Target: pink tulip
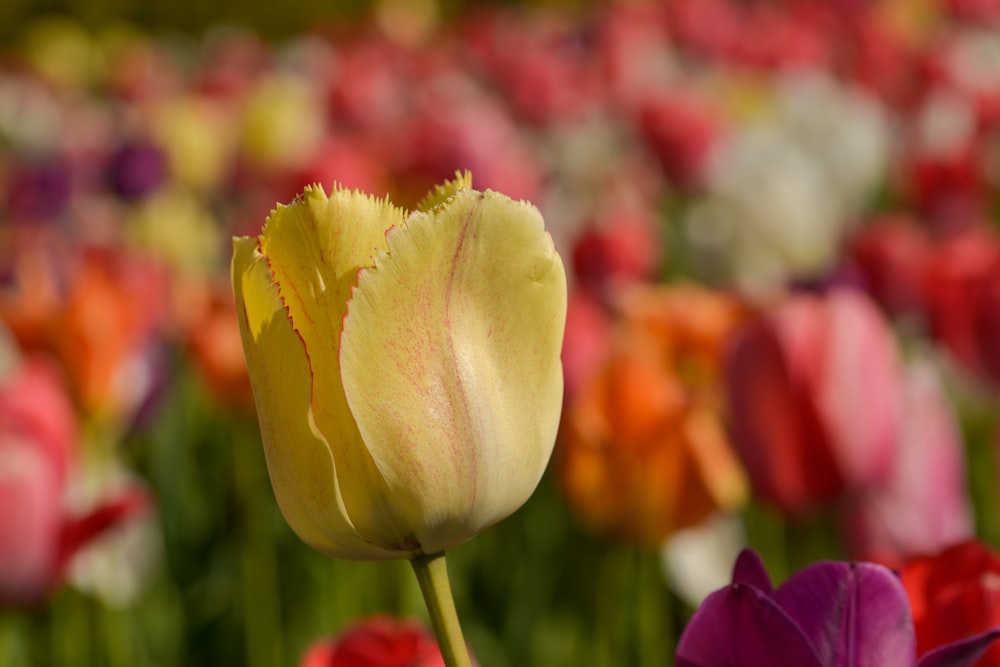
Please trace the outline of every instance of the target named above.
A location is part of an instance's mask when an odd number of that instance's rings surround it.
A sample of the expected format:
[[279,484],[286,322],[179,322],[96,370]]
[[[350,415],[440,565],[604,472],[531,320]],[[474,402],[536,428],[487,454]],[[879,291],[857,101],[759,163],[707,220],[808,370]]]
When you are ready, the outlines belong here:
[[847,515],[848,537],[855,556],[897,566],[907,559],[925,553],[935,553],[958,541],[971,538],[973,534],[973,520],[966,487],[964,448],[955,418],[943,394],[934,368],[925,362],[908,367],[900,397],[902,405],[898,454],[886,483],[863,494],[852,503]]
[[787,511],[798,512],[852,490],[880,483],[890,473],[898,438],[898,352],[888,327],[873,303],[860,292],[836,288],[823,297],[796,295],[783,302],[768,320],[746,329],[735,341],[728,362],[729,394],[733,440],[748,469],[757,492]]
[[0,601],[9,603],[28,602],[40,598],[47,590],[57,565],[62,518],[61,499],[66,480],[68,459],[75,445],[77,425],[71,405],[51,367],[35,360],[25,364],[0,384]]
[[647,3],[611,5],[603,9],[595,26],[597,57],[604,74],[605,95],[614,107],[628,114],[634,112],[644,100],[650,97],[651,92],[669,84],[675,75],[673,63],[673,46],[670,40],[666,5]]
[[541,199],[542,179],[541,166],[526,137],[499,103],[485,95],[443,92],[435,95],[428,94],[420,110],[404,125],[395,156],[396,165],[392,175],[406,190],[401,198],[416,201],[435,184],[453,176],[456,171],[465,169],[475,173],[478,185],[505,193],[513,199],[536,201]]
[[77,437],[77,423],[71,404],[53,368],[43,361],[31,358],[0,380],[0,606],[21,606],[40,602],[58,581],[69,558],[99,533],[146,506],[144,493],[128,490],[82,516],[70,516],[62,504]]
[[579,36],[569,23],[539,14],[526,21],[509,12],[491,12],[479,12],[469,26],[466,39],[478,66],[485,70],[490,84],[499,89],[515,116],[530,123],[547,124],[575,118],[597,105],[601,88],[601,72],[590,52],[579,48]]

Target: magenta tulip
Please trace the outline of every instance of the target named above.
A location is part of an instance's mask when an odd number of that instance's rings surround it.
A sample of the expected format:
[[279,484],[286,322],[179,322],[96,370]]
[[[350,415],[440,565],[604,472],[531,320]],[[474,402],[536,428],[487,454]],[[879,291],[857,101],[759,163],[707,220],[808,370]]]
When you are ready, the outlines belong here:
[[693,615],[677,646],[676,667],[769,667],[782,664],[803,667],[970,667],[1000,634],[1000,626],[961,641],[939,647],[917,660],[913,621],[908,599],[898,576],[885,567],[870,563],[820,561],[791,576],[784,584],[774,590],[768,574],[756,553],[746,550],[740,554],[734,568],[732,584],[710,595]]

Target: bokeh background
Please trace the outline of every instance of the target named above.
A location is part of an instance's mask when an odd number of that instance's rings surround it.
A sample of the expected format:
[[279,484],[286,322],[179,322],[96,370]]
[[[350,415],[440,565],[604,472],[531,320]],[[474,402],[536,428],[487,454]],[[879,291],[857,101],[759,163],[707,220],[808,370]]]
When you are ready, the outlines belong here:
[[408,564],[334,562],[306,548],[283,522],[270,489],[240,345],[228,276],[231,235],[257,233],[269,211],[314,182],[359,188],[413,206],[430,186],[468,168],[476,184],[538,205],[570,270],[564,422],[550,469],[526,507],[449,555],[453,586],[469,644],[481,667],[537,665],[669,665],[676,640],[704,594],[727,583],[733,559],[743,545],[758,549],[776,581],[818,558],[868,558],[897,568],[966,540],[1000,547],[997,392],[1000,378],[1000,3],[987,0],[702,0],[478,3],[437,0],[332,3],[5,0],[0,18],[0,664],[16,666],[297,665],[311,645],[377,613],[426,622],[424,606]]

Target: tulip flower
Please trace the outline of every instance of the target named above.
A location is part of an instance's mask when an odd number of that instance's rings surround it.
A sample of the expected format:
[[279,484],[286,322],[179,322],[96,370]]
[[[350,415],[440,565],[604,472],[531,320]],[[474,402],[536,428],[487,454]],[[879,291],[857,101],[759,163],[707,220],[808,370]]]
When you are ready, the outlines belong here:
[[656,215],[652,210],[627,202],[611,202],[607,210],[596,215],[576,239],[572,251],[572,262],[574,273],[582,286],[602,295],[617,284],[652,280],[660,270],[662,242],[659,238]]
[[747,549],[740,554],[734,568],[732,584],[710,595],[694,614],[681,637],[676,652],[676,667],[761,667],[773,665],[793,665],[800,667],[964,667],[971,665],[1000,634],[1000,626],[940,647],[918,658],[909,602],[898,578],[891,570],[877,564],[824,561],[807,566],[775,590],[763,565],[756,553]]
[[71,558],[94,538],[125,519],[144,512],[148,505],[146,494],[134,488],[127,488],[103,500],[86,514],[72,515],[64,506],[64,497],[72,470],[71,464],[76,447],[77,424],[72,405],[52,367],[40,359],[30,358],[22,361],[0,379],[0,606],[26,606],[38,603],[58,584]]
[[945,397],[934,367],[928,361],[908,364],[900,389],[901,419],[898,454],[886,481],[852,499],[845,508],[848,534],[853,556],[874,560],[895,567],[904,559],[921,554],[935,552],[958,541],[970,538],[974,532],[972,511],[967,487],[965,450],[957,422]]
[[153,143],[137,142],[122,146],[111,155],[107,167],[107,179],[112,190],[125,200],[136,200],[154,191],[163,184],[167,177],[167,164],[163,149]]
[[711,156],[721,133],[721,122],[708,103],[697,98],[674,94],[649,100],[641,107],[639,129],[645,141],[658,160],[667,179],[678,188],[695,189],[703,183]]
[[839,288],[822,297],[794,296],[782,303],[771,319],[750,325],[737,336],[728,359],[728,388],[733,441],[745,464],[757,494],[793,515],[854,489],[883,482],[891,472],[898,446],[900,377],[897,348],[888,326],[873,304],[859,292]]
[[410,621],[400,621],[384,616],[377,616],[355,623],[335,638],[318,641],[311,646],[300,663],[300,667],[444,667],[445,663],[434,639],[420,624]]
[[[901,580],[909,598],[913,612],[918,651],[922,654],[934,650],[938,647],[1000,626],[1000,588],[996,585],[1000,577],[1000,554],[977,541],[967,540],[956,544],[934,555],[913,559],[901,569]],[[979,667],[1000,667],[1000,645],[992,645],[975,665]]]
[[156,346],[153,336],[163,301],[164,287],[160,272],[149,263],[109,247],[88,247],[78,252],[64,254],[38,243],[27,242],[18,246],[18,255],[13,270],[13,284],[0,298],[0,316],[11,330],[23,348],[43,350],[54,354],[65,369],[77,400],[87,412],[103,418],[130,419],[150,396],[155,384],[154,353]]
[[884,310],[894,317],[920,317],[924,308],[924,276],[932,256],[932,243],[926,231],[906,215],[889,215],[869,221],[852,237],[848,246],[848,254],[852,267],[858,272],[863,287]]
[[990,227],[983,225],[955,235],[939,246],[930,263],[925,278],[927,309],[933,336],[943,344],[960,364],[982,379],[1000,385],[1000,348],[995,344],[1000,330],[1000,238]]
[[743,519],[739,514],[719,512],[696,526],[678,531],[665,541],[660,550],[662,567],[673,591],[691,607],[698,607],[707,596],[727,583],[730,579],[732,564],[741,551],[746,547],[747,537]]
[[277,207],[258,238],[235,238],[231,275],[272,488],[286,520],[304,541],[327,555],[351,559],[410,558],[424,587],[427,562],[438,563],[446,583],[442,553],[514,512],[533,493],[551,455],[559,420],[563,386],[560,356],[567,300],[565,270],[536,208],[492,191],[476,192],[467,173],[437,188],[410,216],[387,201],[337,188],[328,197],[320,186],[310,187],[290,205]]
[[[880,183],[889,151],[889,127],[880,109],[870,98],[841,86],[830,77],[818,74],[787,79],[765,102],[775,112],[744,126],[731,128],[714,149],[705,179],[705,196],[693,201],[684,214],[684,238],[690,245],[690,259],[710,275],[731,279],[744,289],[760,294],[773,294],[791,279],[808,279],[827,274],[837,258],[836,252],[862,207]],[[759,164],[769,164],[766,175],[759,168]]]
[[[200,299],[193,299],[197,305],[193,308],[189,300],[188,307],[197,313],[189,329],[185,334],[185,343],[191,359],[215,397],[225,404],[238,408],[253,407],[253,400],[239,333],[235,304],[229,294],[229,287],[214,283],[201,287],[203,294]],[[189,297],[194,290],[188,290]]]
[[730,297],[694,286],[673,286],[658,289],[639,285],[621,295],[619,320],[609,335],[605,357],[592,364],[567,402],[557,459],[561,487],[576,516],[594,532],[654,546],[675,531],[700,523],[717,509],[738,509],[749,495],[746,476],[724,433],[719,406],[721,400],[720,365],[725,342],[742,317],[742,306]]

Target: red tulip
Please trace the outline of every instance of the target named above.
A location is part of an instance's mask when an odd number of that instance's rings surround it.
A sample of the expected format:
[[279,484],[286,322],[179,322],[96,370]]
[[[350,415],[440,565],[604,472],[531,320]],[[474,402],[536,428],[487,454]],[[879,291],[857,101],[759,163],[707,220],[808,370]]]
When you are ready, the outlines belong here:
[[895,457],[898,422],[898,353],[889,329],[873,304],[859,292],[838,288],[824,297],[792,296],[770,318],[745,329],[733,345],[728,361],[728,387],[733,439],[759,494],[787,511],[797,512],[845,492],[884,480]]
[[357,623],[335,638],[321,640],[311,646],[300,663],[300,667],[444,667],[445,663],[433,635],[418,623],[411,621],[398,621],[385,616],[377,616]]
[[564,402],[569,401],[577,389],[602,362],[609,344],[612,326],[611,317],[604,306],[588,290],[574,289],[569,292],[567,308],[566,330],[563,343],[562,358],[565,387]]
[[652,279],[658,271],[661,263],[661,246],[655,213],[632,202],[610,202],[606,210],[597,214],[589,227],[582,232],[575,242],[572,253],[572,265],[575,275],[584,286],[602,294],[619,283],[639,282]]
[[671,95],[649,100],[642,106],[639,123],[641,134],[661,165],[666,176],[674,185],[683,188],[697,187],[703,183],[712,149],[716,145],[721,129],[719,120],[708,104],[699,100],[679,95]]
[[910,157],[908,164],[904,165],[902,189],[904,194],[914,207],[932,223],[934,228],[946,233],[952,230],[967,228],[971,222],[988,213],[991,188],[987,173],[987,162],[977,145],[942,155],[918,154]]
[[973,228],[949,240],[938,248],[925,276],[925,287],[932,332],[963,365],[983,377],[1000,383],[1000,347],[996,343],[1000,336],[1000,239],[989,228]]
[[860,229],[849,245],[848,253],[860,272],[866,291],[889,313],[895,316],[922,314],[924,307],[923,283],[925,273],[933,252],[933,247],[927,234],[915,221],[903,216],[895,216],[873,220]]
[[[942,645],[972,636],[980,632],[1000,626],[1000,555],[977,541],[966,541],[953,546],[935,555],[914,559],[902,569],[901,578],[911,604],[917,638],[918,654],[922,655]],[[1000,667],[1000,645],[994,645],[975,663],[975,667]]]
[[554,16],[535,15],[530,21],[509,12],[481,12],[471,26],[468,37],[469,45],[488,74],[491,83],[502,91],[504,97],[518,118],[534,123],[554,123],[576,117],[596,104],[600,90],[600,73],[588,49],[580,49],[580,36],[572,25]]
[[712,56],[723,56],[732,50],[741,29],[740,17],[734,4],[723,0],[682,0],[671,4],[670,25],[676,39],[681,45]]
[[844,66],[852,78],[894,108],[906,109],[912,106],[921,93],[924,83],[920,77],[914,76],[920,49],[914,42],[914,36],[905,32],[885,18],[869,12],[853,25],[847,39],[851,40],[852,48],[844,54]]

